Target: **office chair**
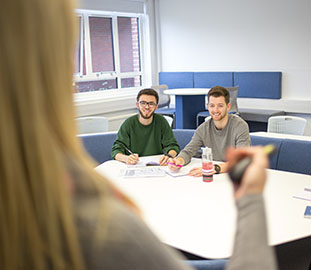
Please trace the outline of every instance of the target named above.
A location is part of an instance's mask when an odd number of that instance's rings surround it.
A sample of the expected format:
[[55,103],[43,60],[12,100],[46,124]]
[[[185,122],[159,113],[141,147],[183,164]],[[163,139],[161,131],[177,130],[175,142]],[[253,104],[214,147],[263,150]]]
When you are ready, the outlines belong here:
[[[230,96],[230,100],[231,106],[229,112],[231,114],[239,114],[238,106],[237,102],[238,92],[239,86],[234,86],[236,87],[225,87],[229,92]],[[200,123],[199,118],[201,117],[205,118],[209,116],[210,115],[208,110],[197,113],[196,122],[197,127],[198,127]]]
[[[168,89],[168,86],[164,84],[162,85],[157,85],[151,86],[151,88],[158,92],[159,97],[158,108],[155,112],[156,113],[172,117],[174,124],[175,116],[175,108],[169,108],[170,102],[170,95],[164,94],[163,91]],[[171,124],[170,126],[172,126]]]
[[267,130],[268,132],[279,133],[288,134],[299,135],[303,135],[304,133],[307,121],[306,119],[299,117],[292,116],[288,116],[284,115],[285,116],[274,116],[269,118],[268,121],[268,125]]
[[108,130],[108,119],[104,117],[97,116],[94,116],[90,117],[84,117],[76,118],[78,130],[78,134],[85,134],[96,133],[107,132]]
[[173,122],[173,118],[169,116],[165,115],[162,116],[167,120],[167,121],[170,127],[172,127]]

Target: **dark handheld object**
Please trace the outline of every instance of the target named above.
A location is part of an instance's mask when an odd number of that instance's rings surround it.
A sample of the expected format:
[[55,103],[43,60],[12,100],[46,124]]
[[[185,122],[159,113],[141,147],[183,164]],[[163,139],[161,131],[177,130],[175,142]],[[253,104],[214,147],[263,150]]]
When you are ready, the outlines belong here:
[[168,158],[172,158],[174,157],[169,154],[163,149],[162,151],[164,155],[170,157]]
[[[228,173],[233,183],[240,184],[243,176],[246,170],[252,161],[253,160],[249,157],[246,157],[238,162]],[[270,145],[266,145],[263,150],[264,150],[265,153],[270,156],[276,152],[276,148],[274,145],[268,144]]]
[[245,172],[247,168],[250,164],[252,161],[253,160],[249,157],[246,157],[240,161],[229,171],[229,175],[232,181],[237,184],[241,184],[240,183]]
[[153,161],[148,161],[150,162],[146,163],[146,166],[159,166],[161,165],[157,162]]

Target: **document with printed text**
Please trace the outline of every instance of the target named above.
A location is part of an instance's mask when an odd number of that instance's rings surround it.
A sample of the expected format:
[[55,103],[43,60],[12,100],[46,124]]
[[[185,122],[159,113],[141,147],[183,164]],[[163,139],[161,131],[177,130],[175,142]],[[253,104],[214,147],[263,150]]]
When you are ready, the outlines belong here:
[[148,177],[161,177],[166,175],[164,169],[160,167],[132,167],[134,168],[129,168],[125,170],[121,171],[121,176],[124,177],[129,178]]

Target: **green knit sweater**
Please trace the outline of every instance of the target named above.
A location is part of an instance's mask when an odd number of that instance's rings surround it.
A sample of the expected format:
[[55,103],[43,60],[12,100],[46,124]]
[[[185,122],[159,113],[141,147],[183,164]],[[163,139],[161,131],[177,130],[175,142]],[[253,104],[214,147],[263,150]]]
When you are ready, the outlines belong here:
[[172,130],[168,124],[166,120],[162,115],[154,114],[152,123],[148,125],[144,125],[139,122],[137,114],[127,119],[122,125],[117,135],[116,141],[114,143],[112,149],[112,158],[115,158],[116,154],[120,153],[130,155],[126,148],[130,149],[134,153],[136,153],[140,156],[145,156],[161,154],[163,153],[163,150],[167,152],[174,150],[179,154],[180,149]]

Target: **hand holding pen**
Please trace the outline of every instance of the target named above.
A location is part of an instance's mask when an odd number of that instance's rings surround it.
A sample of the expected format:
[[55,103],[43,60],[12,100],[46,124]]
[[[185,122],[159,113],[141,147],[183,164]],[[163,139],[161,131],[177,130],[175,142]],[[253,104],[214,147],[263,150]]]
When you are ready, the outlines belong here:
[[184,162],[183,158],[179,157],[175,159],[171,158],[169,159],[167,163],[170,170],[172,171],[176,171],[180,169],[182,166],[183,168]]
[[139,162],[139,158],[138,154],[134,154],[129,148],[125,147],[125,148],[130,154],[127,158],[127,159],[126,163],[130,165],[134,165],[137,164],[138,160]]
[[163,149],[162,151],[164,155],[162,156],[161,157],[159,162],[161,166],[164,166],[168,164],[168,160],[171,158],[173,158],[173,156],[168,153]]

